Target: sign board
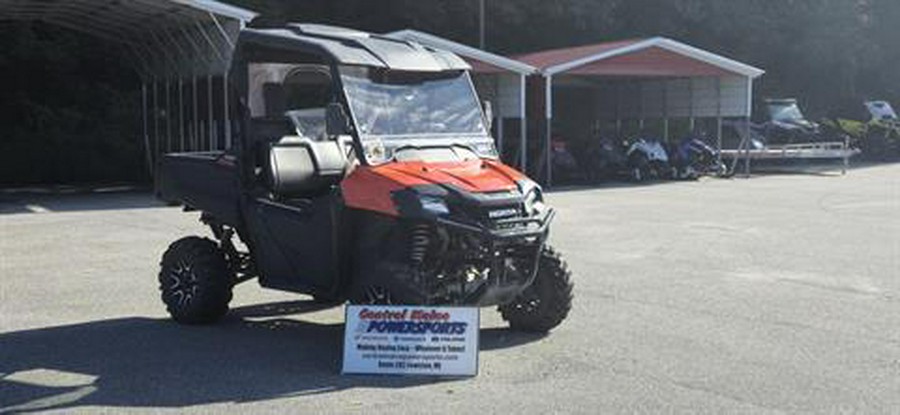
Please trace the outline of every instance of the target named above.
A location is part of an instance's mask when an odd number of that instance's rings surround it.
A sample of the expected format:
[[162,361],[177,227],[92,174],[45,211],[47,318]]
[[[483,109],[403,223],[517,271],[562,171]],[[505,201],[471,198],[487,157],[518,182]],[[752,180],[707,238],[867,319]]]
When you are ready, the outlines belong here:
[[343,374],[405,374],[451,376],[473,376],[477,375],[480,315],[477,307],[375,306],[349,305],[346,308]]

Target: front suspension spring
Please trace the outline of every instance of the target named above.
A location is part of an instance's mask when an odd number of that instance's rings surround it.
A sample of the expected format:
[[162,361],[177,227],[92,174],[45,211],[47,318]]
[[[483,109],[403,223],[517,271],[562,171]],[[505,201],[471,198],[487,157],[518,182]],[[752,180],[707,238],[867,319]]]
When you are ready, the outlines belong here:
[[429,226],[424,224],[418,224],[413,226],[410,233],[410,259],[415,264],[420,264],[424,261],[430,244],[431,236]]

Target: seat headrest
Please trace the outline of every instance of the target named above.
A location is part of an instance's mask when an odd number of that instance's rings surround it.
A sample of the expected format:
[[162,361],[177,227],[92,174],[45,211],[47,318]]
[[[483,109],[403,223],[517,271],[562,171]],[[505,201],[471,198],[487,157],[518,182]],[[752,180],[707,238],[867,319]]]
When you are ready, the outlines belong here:
[[277,194],[284,196],[290,196],[316,190],[336,184],[343,178],[348,166],[348,162],[340,144],[335,141],[313,141],[303,137],[285,137],[271,144],[269,152],[268,169],[271,189]]

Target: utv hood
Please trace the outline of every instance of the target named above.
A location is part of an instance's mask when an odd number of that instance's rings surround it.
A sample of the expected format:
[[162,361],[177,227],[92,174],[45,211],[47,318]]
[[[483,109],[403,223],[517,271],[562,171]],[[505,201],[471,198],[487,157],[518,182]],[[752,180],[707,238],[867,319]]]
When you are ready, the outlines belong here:
[[511,168],[493,160],[469,160],[471,161],[449,163],[397,162],[373,167],[363,166],[358,168],[342,182],[341,188],[346,205],[349,207],[392,215],[399,215],[394,199],[396,193],[431,189],[443,194],[443,191],[476,195],[481,194],[506,193],[518,190],[521,183],[529,181],[524,175]]

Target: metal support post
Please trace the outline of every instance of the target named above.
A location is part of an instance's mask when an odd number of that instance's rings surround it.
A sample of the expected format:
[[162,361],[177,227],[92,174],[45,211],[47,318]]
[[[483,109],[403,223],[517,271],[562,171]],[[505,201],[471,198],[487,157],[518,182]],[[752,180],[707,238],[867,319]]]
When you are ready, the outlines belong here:
[[179,97],[178,101],[179,117],[179,130],[180,140],[179,151],[184,152],[186,148],[185,131],[185,123],[184,98],[183,79],[179,78],[178,83],[178,91]]
[[213,77],[210,73],[207,78],[207,86],[208,90],[207,96],[208,100],[207,105],[208,105],[207,112],[208,118],[209,148],[210,151],[215,150],[217,146],[216,141],[215,132],[213,127],[214,123],[213,94]]
[[547,76],[545,86],[546,124],[545,151],[546,184],[548,188],[552,186],[552,130],[553,110],[552,87],[552,76]]
[[191,151],[198,151],[200,142],[200,129],[199,112],[198,89],[197,77],[195,73],[192,77],[192,89],[193,111],[192,128],[191,147]]
[[722,108],[722,104],[721,77],[716,77],[716,103],[717,107],[716,111],[717,133],[717,148],[718,152],[717,157],[717,162],[721,163],[722,159],[721,155],[723,139],[723,127]]
[[143,137],[143,141],[148,170],[152,177],[154,171],[154,166],[152,152],[149,135],[148,102],[148,97],[147,82],[142,82],[142,115]]
[[153,85],[153,107],[154,131],[154,159],[158,159],[159,151],[160,134],[159,133],[159,118],[158,114],[159,102],[157,83],[158,81],[154,80]]
[[744,174],[746,178],[749,178],[751,174],[751,147],[752,147],[750,123],[750,118],[749,116],[745,118],[745,122],[744,133],[746,138],[745,155],[745,163]]
[[520,168],[523,173],[527,173],[527,110],[526,101],[527,79],[525,75],[520,75],[520,100],[519,105],[520,117],[520,135],[519,139],[520,143]]
[[232,145],[231,127],[229,103],[229,89],[228,72],[227,69],[223,74],[223,109],[225,133],[225,148],[230,149]]
[[166,108],[165,112],[166,120],[166,140],[165,151],[166,153],[171,152],[172,134],[172,128],[171,105],[171,87],[169,79],[167,79],[165,84],[166,88],[165,101],[166,99]]
[[668,93],[669,81],[662,81],[662,96],[663,105],[662,103],[663,123],[663,141],[668,144],[669,138],[669,123],[668,112],[669,108],[668,97]]

